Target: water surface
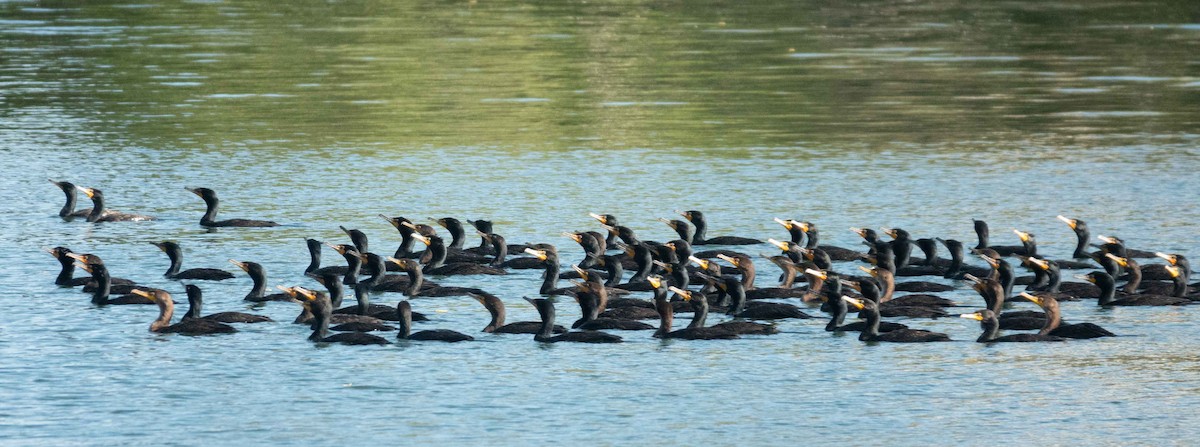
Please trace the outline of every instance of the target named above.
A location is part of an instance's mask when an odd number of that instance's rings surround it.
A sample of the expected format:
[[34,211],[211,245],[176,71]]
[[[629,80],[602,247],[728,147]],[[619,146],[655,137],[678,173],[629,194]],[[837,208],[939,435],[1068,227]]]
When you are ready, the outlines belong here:
[[[1177,444],[1195,435],[1199,367],[1193,309],[1099,309],[1094,302],[1062,303],[1067,320],[1099,323],[1122,337],[1054,345],[980,346],[977,327],[958,318],[907,323],[947,333],[957,342],[924,346],[863,345],[852,336],[829,335],[819,320],[780,322],[781,335],[722,342],[662,342],[632,331],[619,346],[541,346],[525,336],[478,336],[479,342],[451,346],[417,343],[379,348],[314,347],[291,321],[299,306],[274,302],[253,310],[281,320],[222,337],[161,336],[146,332],[156,312],[148,307],[92,307],[81,293],[52,286],[58,265],[39,249],[59,245],[104,256],[114,273],[182,295],[182,285],[160,278],[168,261],[149,241],[176,240],[185,248],[185,267],[231,267],[227,258],[260,261],[276,284],[316,285],[299,275],[308,261],[302,238],[344,241],[339,225],[362,229],[380,253],[392,252],[399,237],[377,214],[492,219],[509,241],[558,243],[567,264],[582,255],[560,232],[599,229],[587,212],[613,213],[647,240],[672,240],[670,229],[654,220],[678,209],[700,209],[710,216],[710,233],[785,238],[773,216],[817,222],[827,244],[857,245],[849,227],[903,227],[917,236],[972,240],[971,218],[990,221],[995,243],[1016,244],[1008,229],[1032,230],[1050,258],[1068,257],[1074,238],[1055,214],[1086,219],[1095,233],[1122,236],[1131,246],[1197,256],[1198,122],[1200,25],[1192,2],[921,3],[615,2],[552,5],[512,2],[156,2],[0,2],[0,188],[6,192],[0,277],[7,313],[0,331],[0,439],[11,445],[263,444],[330,445],[400,440],[420,444],[794,444],[798,438],[826,444]],[[158,216],[155,222],[92,225],[58,220],[61,197],[46,177],[102,188],[114,208]],[[537,271],[504,276],[443,279],[442,283],[483,287],[506,300],[512,322],[537,318],[520,297],[537,293]],[[428,326],[474,333],[488,322],[483,308],[466,297],[416,300],[413,308],[436,316]],[[279,220],[282,228],[205,230],[197,225],[203,204],[183,186],[213,186],[223,198],[223,216]],[[243,310],[249,279],[204,286],[208,311]],[[947,295],[972,310],[982,302],[964,283]],[[770,286],[776,271],[763,262],[758,284]],[[578,309],[561,300],[560,319],[575,319]],[[398,294],[374,297],[393,305]]]

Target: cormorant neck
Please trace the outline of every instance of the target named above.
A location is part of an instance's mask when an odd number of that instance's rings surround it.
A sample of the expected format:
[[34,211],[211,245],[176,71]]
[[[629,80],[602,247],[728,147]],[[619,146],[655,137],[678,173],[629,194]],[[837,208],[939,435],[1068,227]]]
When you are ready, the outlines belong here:
[[819,233],[815,225],[810,225],[809,230],[806,234],[808,238],[805,248],[812,249],[818,248],[819,240]]
[[1048,335],[1061,325],[1061,314],[1056,300],[1054,303],[1047,302],[1043,308],[1045,315],[1045,322],[1039,333],[1041,335]]
[[105,207],[103,196],[100,194],[94,194],[91,198],[93,205],[91,212],[87,217],[87,222],[96,222],[104,215]]
[[1008,300],[1011,296],[1013,287],[1015,283],[1015,274],[1010,264],[1003,260],[1000,260],[997,270],[997,279],[1002,287],[1002,298]]
[[356,285],[358,282],[358,276],[361,270],[361,259],[356,255],[352,253],[343,254],[348,266],[347,272],[343,279],[343,284],[350,285]]
[[322,306],[322,308],[312,313],[313,317],[313,333],[310,335],[309,340],[314,341],[321,341],[328,337],[329,331],[329,321],[332,314],[331,309]]
[[543,282],[540,289],[540,294],[547,294],[556,288],[559,277],[560,268],[557,262],[556,258],[549,258],[544,262],[545,268],[543,275]]
[[506,241],[504,238],[497,235],[491,236],[494,240],[491,244],[492,249],[496,255],[490,265],[495,267],[499,267],[503,265],[508,254],[508,250]]
[[980,250],[988,248],[989,230],[988,226],[985,221],[977,220],[974,223],[975,230],[978,240],[977,246],[974,248]]
[[110,293],[111,279],[105,265],[95,265],[90,268],[92,268],[92,277],[96,284],[95,290],[93,291],[92,302],[94,304],[101,305],[106,304]]
[[462,250],[465,242],[465,233],[464,228],[460,225],[447,225],[446,228],[451,235],[452,239],[448,247],[451,250]]
[[552,303],[547,302],[546,304],[537,306],[542,322],[538,332],[535,336],[535,340],[540,341],[550,338],[551,336],[555,319],[555,310]]
[[320,268],[321,258],[321,244],[309,238],[306,243],[308,247],[310,258],[310,263],[305,269],[304,273],[312,273]]
[[344,285],[334,277],[329,279],[326,288],[329,294],[331,305],[335,308],[340,308],[342,305],[344,297]]
[[1132,258],[1127,258],[1128,282],[1123,286],[1122,291],[1127,294],[1135,294],[1142,280],[1142,274],[1140,269],[1140,265],[1135,262]]
[[922,252],[925,258],[923,264],[932,267],[936,266],[937,262],[937,242],[931,239],[924,238],[917,241],[918,246]]
[[72,285],[74,273],[76,268],[73,262],[73,259],[66,256],[56,256],[56,258],[60,263],[61,269],[55,280],[55,284],[61,286],[68,286]]
[[425,273],[429,273],[438,268],[443,266],[447,257],[447,251],[443,241],[440,237],[431,237],[428,250],[431,255],[430,259],[423,269]]
[[634,246],[634,260],[637,266],[636,271],[629,281],[631,282],[643,281],[648,277],[653,266],[653,258],[649,249],[643,245]]
[[265,273],[260,269],[251,268],[246,270],[252,281],[252,288],[246,298],[261,298],[265,296],[266,288],[266,282]]
[[181,319],[202,318],[202,308],[203,304],[202,291],[197,287],[187,287],[186,292],[189,305],[188,310]]
[[1058,294],[1061,282],[1061,272],[1059,267],[1052,262],[1051,263],[1046,273],[1048,282],[1046,291]]
[[624,272],[622,262],[618,257],[609,255],[604,256],[605,262],[605,268],[608,278],[604,285],[610,287],[620,284]]
[[168,246],[165,252],[170,261],[170,266],[164,275],[168,277],[178,274],[181,268],[182,262],[182,254],[181,249],[176,246]]
[[370,304],[369,291],[369,284],[360,283],[355,286],[355,296],[357,303],[357,311],[359,315],[369,315]]
[[1173,297],[1184,297],[1187,291],[1188,285],[1188,277],[1182,274],[1176,276],[1172,278],[1173,283],[1173,287],[1171,295]]
[[1095,283],[1100,289],[1099,299],[1098,300],[1100,305],[1107,305],[1115,301],[1115,286],[1111,276],[1107,278],[1101,278],[1095,281]]
[[66,196],[66,201],[63,207],[60,209],[59,214],[60,218],[69,219],[74,211],[77,200],[76,188],[72,187],[70,189],[64,188],[60,186],[60,188]]
[[1075,231],[1077,238],[1077,244],[1072,257],[1079,259],[1091,258],[1087,252],[1087,245],[1090,238],[1090,232],[1085,228],[1076,227]]
[[962,245],[956,242],[947,245],[951,257],[951,261],[946,270],[944,277],[949,278],[956,277],[962,268],[964,254]]
[[693,238],[694,243],[701,243],[707,240],[706,233],[707,225],[705,219],[702,217],[696,217],[690,222],[694,225]]
[[794,245],[801,246],[805,246],[804,241],[805,235],[806,235],[802,228],[798,225],[791,225],[787,227],[790,238],[790,243]]
[[485,299],[484,303],[486,308],[491,316],[491,320],[488,325],[484,328],[483,332],[493,332],[497,329],[505,325],[506,315],[506,310],[503,304],[500,300],[489,297]]
[[988,297],[991,297],[990,305],[989,309],[996,315],[1000,315],[1002,308],[1007,297],[1003,296],[1003,290],[998,283],[992,283],[988,285],[989,289],[984,296],[986,302]]
[[[739,262],[739,268],[742,274],[741,282],[743,289],[748,291],[755,289],[754,282],[756,278],[756,269],[752,263],[749,260],[745,261]],[[794,269],[793,271],[792,277],[794,282]]]
[[896,267],[899,268],[907,266],[911,253],[911,245],[908,238],[900,238],[892,241],[893,262]]
[[831,314],[831,319],[825,328],[826,331],[835,331],[843,324],[845,316],[848,312],[848,307],[845,301],[839,296],[837,297],[831,297],[826,300]]
[[414,266],[413,268],[409,268],[405,270],[408,276],[410,282],[408,288],[404,291],[404,295],[411,298],[417,296],[423,285],[423,273],[419,266]]
[[210,196],[202,196],[202,198],[206,204],[206,210],[200,221],[200,225],[209,225],[215,223],[218,209],[219,201],[216,197]]
[[[740,284],[735,282],[728,287],[727,293],[729,294],[730,302],[727,314],[732,315],[740,314],[744,310],[746,299],[745,289],[741,287]],[[698,299],[706,300],[706,298],[702,297]],[[707,312],[707,304],[705,304],[706,310]]]
[[403,339],[408,339],[411,331],[412,320],[411,305],[406,301],[402,301],[397,305],[398,317],[397,325],[398,327],[398,338]]
[[704,327],[709,309],[709,307],[706,296],[700,296],[692,299],[693,316],[692,321],[689,323],[688,328],[700,328]]
[[890,301],[893,297],[895,290],[895,279],[893,273],[885,269],[876,269],[879,276],[878,281],[882,293],[880,297],[880,303]]
[[1022,240],[1022,245],[1025,251],[1025,255],[1032,257],[1037,256],[1037,244],[1035,239],[1032,235]]
[[865,307],[866,327],[860,334],[859,339],[861,341],[873,341],[879,338],[880,314],[877,306],[870,305]]
[[398,230],[401,236],[401,242],[396,251],[394,257],[401,259],[411,257],[413,248],[416,239],[412,237],[413,230],[405,226],[400,226]]
[[386,266],[383,260],[383,258],[374,254],[369,254],[368,259],[369,265],[366,266],[370,269],[371,276],[364,280],[360,280],[359,285],[364,283],[368,286],[373,286],[379,282],[386,273]]
[[671,332],[673,323],[673,308],[662,289],[656,288],[654,291],[654,299],[655,307],[659,314],[660,318],[660,325],[654,334],[655,337],[661,337]]
[[983,329],[983,333],[975,340],[980,343],[985,343],[997,339],[999,328],[999,319],[993,314],[988,318],[981,321],[981,328]]
[[166,299],[154,299],[155,303],[159,306],[160,313],[157,319],[151,324],[150,329],[151,331],[156,332],[170,325],[170,322],[173,316],[174,305],[172,299],[168,298]]

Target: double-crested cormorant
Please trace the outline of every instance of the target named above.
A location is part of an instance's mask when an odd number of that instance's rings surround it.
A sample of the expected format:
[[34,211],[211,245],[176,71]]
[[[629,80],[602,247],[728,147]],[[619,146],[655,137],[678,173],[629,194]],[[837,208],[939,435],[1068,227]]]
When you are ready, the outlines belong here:
[[[736,318],[741,318],[759,320],[770,320],[792,318],[807,319],[813,317],[796,306],[784,303],[761,301],[755,301],[751,304],[747,304],[745,291],[738,279],[731,277],[724,277],[714,282],[718,289],[728,295],[730,302],[726,313]],[[669,290],[675,291],[683,287],[673,287]]]
[[983,333],[976,341],[982,343],[1011,342],[1035,342],[1058,341],[1065,341],[1064,338],[1050,335],[1022,333],[1003,336],[997,336],[1000,327],[1000,323],[993,311],[987,309],[983,309],[970,314],[961,314],[960,317],[980,321]]
[[77,199],[77,188],[73,183],[65,181],[57,181],[50,179],[49,181],[59,187],[66,196],[66,201],[64,205],[60,210],[58,214],[60,218],[69,221],[81,217],[87,217],[90,213],[92,209],[75,210]]
[[856,309],[864,311],[866,320],[866,329],[859,334],[859,341],[874,342],[878,341],[885,342],[930,342],[951,341],[947,334],[905,328],[883,333],[879,331],[880,316],[877,305],[869,300],[863,300],[842,296],[841,298]]
[[[381,325],[385,324],[383,319],[355,314],[347,314],[333,313],[333,306],[328,294],[301,287],[292,287],[278,286],[276,287],[288,294],[295,301],[303,301],[306,296],[312,295],[329,304],[327,312],[331,316],[327,319],[326,330],[329,324],[363,323],[374,325]],[[302,312],[293,322],[295,324],[311,324],[315,330],[316,324],[315,315],[309,307],[305,307]],[[395,318],[394,313],[391,318]]]
[[[1192,303],[1186,298],[1157,295],[1149,295],[1145,294],[1116,296],[1115,280],[1107,273],[1100,271],[1094,271],[1084,275],[1079,275],[1078,278],[1091,282],[1099,287],[1100,293],[1098,304],[1102,306],[1150,306],[1173,305],[1184,305]],[[1178,267],[1168,266],[1172,270],[1178,271]]]
[[367,253],[369,250],[369,240],[365,233],[357,229],[349,229],[344,226],[338,226],[350,239],[356,250],[362,253]]
[[1090,232],[1086,223],[1079,219],[1068,218],[1059,214],[1056,218],[1067,224],[1077,236],[1077,243],[1072,255],[1074,259],[1091,259],[1092,257],[1087,251],[1088,244],[1090,239]]
[[1113,333],[1093,323],[1083,323],[1069,324],[1062,322],[1058,301],[1052,297],[1040,297],[1022,292],[1023,297],[1033,302],[1043,309],[1045,316],[1045,322],[1039,332],[1040,335],[1047,335],[1075,339],[1086,339],[1110,336],[1114,336]]
[[[360,274],[362,266],[362,255],[353,245],[345,244],[337,244],[337,245],[326,243],[327,246],[333,249],[342,255],[347,264],[344,271],[342,280],[343,284],[352,286],[358,283],[358,275]],[[323,272],[325,268],[316,270],[316,272]]]
[[232,326],[216,321],[205,319],[187,319],[175,324],[170,324],[174,310],[174,303],[170,294],[162,290],[133,289],[133,294],[150,300],[158,305],[160,312],[159,316],[150,326],[149,331],[159,333],[177,333],[187,335],[201,335],[238,332]]
[[903,268],[908,265],[912,248],[912,240],[910,234],[905,230],[898,228],[881,228],[883,232],[893,238],[890,243],[894,257],[895,265],[897,269]]
[[[92,275],[95,286],[92,292],[91,303],[98,306],[109,305],[148,304],[155,303],[138,295],[125,296],[109,299],[111,287],[110,277],[107,268],[103,263],[95,262],[88,262],[80,259],[87,259],[81,257],[75,259],[79,260],[78,266]],[[78,255],[72,254],[72,256],[80,256]]]
[[859,266],[859,268],[870,275],[877,283],[881,291],[878,301],[878,311],[885,316],[903,316],[923,318],[936,318],[943,317],[949,315],[940,308],[955,305],[953,301],[933,295],[923,294],[910,295],[893,298],[896,287],[893,273],[889,270],[881,267],[867,268]]
[[84,192],[92,201],[93,207],[87,216],[86,220],[93,223],[100,222],[137,221],[146,221],[155,220],[155,218],[150,216],[118,212],[116,211],[106,210],[104,200],[103,192],[98,189],[83,187],[77,187],[78,190]]
[[989,229],[988,225],[985,221],[976,219],[974,222],[975,231],[978,238],[978,243],[974,249],[980,250],[989,248],[994,250],[1001,256],[1017,255],[1032,256],[1037,256],[1036,247],[1036,240],[1032,234],[1013,229],[1022,242],[1022,246],[989,246]]
[[259,263],[247,261],[239,261],[231,259],[228,261],[246,272],[250,277],[252,281],[252,286],[251,290],[244,298],[245,301],[259,302],[272,301],[287,301],[291,299],[286,294],[282,293],[265,294],[267,285],[265,270]]
[[666,298],[666,294],[655,294],[655,306],[660,318],[660,326],[653,335],[657,338],[675,338],[693,340],[735,339],[740,338],[737,333],[721,327],[706,327],[704,324],[707,316],[708,308],[707,299],[703,296],[694,297],[691,293],[672,287],[673,291],[683,296],[685,300],[692,303],[693,311],[693,319],[687,328],[672,331],[673,313],[673,306]]
[[[616,217],[610,214],[603,214],[589,213],[589,216],[600,222],[609,231],[605,240],[606,245],[612,246],[620,236],[616,230],[620,225]],[[627,240],[626,243],[630,243]]]
[[261,220],[239,219],[216,220],[218,209],[219,201],[216,194],[212,189],[200,187],[198,188],[187,187],[185,189],[200,197],[206,204],[206,211],[200,220],[200,225],[206,227],[272,227],[280,225],[276,222]]
[[[94,290],[96,284],[94,279],[90,277],[82,278],[74,278],[74,272],[76,268],[75,262],[77,259],[72,257],[73,252],[68,248],[59,246],[53,248],[45,249],[45,251],[51,254],[60,264],[61,269],[59,273],[56,277],[55,284],[61,286],[66,287],[85,286],[85,293]],[[135,283],[127,279],[117,278],[110,278],[110,285],[121,285],[130,286]],[[82,263],[95,262],[102,262],[94,254],[77,260]]]
[[411,304],[407,301],[400,301],[397,305],[396,310],[399,317],[399,329],[398,338],[402,339],[422,341],[433,341],[452,342],[473,341],[474,337],[451,330],[443,329],[423,330],[410,334],[412,319]]
[[[822,298],[826,299],[823,308],[829,311],[831,318],[826,327],[826,331],[861,332],[867,329],[868,325],[866,321],[858,321],[847,324],[842,324],[848,311],[847,302],[841,299],[841,291],[830,291],[836,293],[823,293]],[[879,300],[879,291],[873,280],[868,279],[848,280],[838,279],[839,283],[860,292],[866,300],[875,301]],[[880,321],[876,330],[883,332],[889,332],[899,329],[907,329],[906,325],[898,323]]]
[[662,222],[674,230],[679,237],[679,239],[692,243],[695,239],[694,235],[694,231],[691,225],[684,221],[675,219],[658,218],[658,221]]
[[298,287],[288,289],[294,294],[295,300],[304,307],[304,313],[312,315],[312,325],[313,333],[308,337],[309,341],[353,345],[391,344],[385,338],[362,332],[341,332],[333,335],[329,335],[329,325],[332,319],[332,306],[327,295]]
[[[397,266],[408,275],[408,283],[395,282],[395,287],[389,287],[388,291],[393,291],[397,288],[402,288],[401,292],[409,298],[422,297],[434,297],[465,296],[471,293],[480,293],[482,289],[467,287],[441,286],[425,280],[420,264],[412,259],[402,259],[390,257],[386,261]],[[421,315],[414,312],[414,318],[418,321],[423,321]]]
[[201,319],[214,321],[222,323],[249,323],[272,322],[273,320],[268,317],[242,312],[222,312],[211,314],[206,316],[202,314],[203,300],[202,291],[197,285],[187,284],[185,288],[189,304],[189,308],[182,318],[183,320],[196,319]]
[[181,271],[182,259],[182,250],[178,243],[169,241],[151,243],[164,252],[170,258],[170,266],[163,276],[169,279],[180,280],[211,280],[218,281],[234,278],[233,274],[223,270],[211,268],[196,268]]
[[553,300],[544,298],[532,299],[527,297],[524,299],[533,304],[538,311],[542,321],[541,326],[533,338],[537,341],[546,343],[567,342],[600,343],[618,343],[623,341],[620,336],[597,331],[586,331],[568,332],[557,335],[551,335],[554,327],[555,313]]
[[420,234],[413,234],[414,238],[427,245],[428,252],[432,255],[430,260],[422,269],[425,274],[434,275],[476,275],[480,274],[493,275],[506,275],[507,271],[494,267],[471,262],[459,262],[446,264],[447,250],[441,237],[437,236],[427,237]]
[[705,216],[702,212],[694,210],[676,212],[682,216],[694,225],[693,240],[687,241],[693,245],[744,245],[759,244],[763,242],[757,239],[734,236],[724,236],[709,238],[706,236],[707,224]]
[[602,330],[606,329],[625,330],[651,330],[655,328],[651,325],[631,319],[601,316],[601,312],[606,312],[608,299],[606,286],[593,280],[580,283],[576,283],[577,290],[575,298],[581,308],[582,317],[572,324],[572,328],[587,330]]
[[401,237],[401,242],[393,256],[397,258],[412,258],[417,255],[413,250],[416,241],[411,235],[415,232],[411,227],[412,221],[402,216],[390,217],[379,213],[379,216],[390,223],[399,233]]
[[523,269],[538,269],[542,268],[542,263],[540,259],[528,257],[516,257],[511,259],[507,259],[510,247],[502,235],[495,233],[479,233],[482,238],[490,242],[491,249],[488,251],[494,255],[494,260],[488,265],[498,268]]
[[[478,293],[471,293],[470,296],[483,305],[488,311],[491,316],[491,320],[487,326],[483,329],[483,332],[494,333],[519,334],[536,334],[541,326],[541,322],[528,321],[505,324],[506,312],[506,308],[503,302],[493,294],[485,292]],[[567,331],[562,326],[556,325],[553,329],[553,333],[562,333]]]

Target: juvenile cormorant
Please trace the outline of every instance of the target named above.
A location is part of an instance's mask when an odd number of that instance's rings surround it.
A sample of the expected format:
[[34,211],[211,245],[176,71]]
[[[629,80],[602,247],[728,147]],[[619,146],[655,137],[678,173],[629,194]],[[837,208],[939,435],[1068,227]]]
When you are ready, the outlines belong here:
[[272,227],[280,225],[276,222],[261,220],[239,219],[216,220],[218,210],[219,200],[216,194],[212,189],[200,187],[196,188],[187,187],[185,189],[200,197],[206,204],[206,211],[200,220],[200,225],[204,227]]
[[178,333],[186,335],[201,335],[238,332],[235,328],[223,323],[206,319],[187,319],[175,324],[170,323],[174,310],[174,303],[170,294],[162,290],[133,289],[133,294],[150,300],[158,305],[160,312],[158,317],[150,326],[149,331],[159,333]]
[[1040,335],[1047,335],[1075,339],[1086,339],[1110,336],[1114,336],[1113,333],[1093,323],[1086,323],[1067,324],[1062,321],[1058,301],[1052,297],[1039,297],[1022,292],[1023,297],[1033,302],[1043,309],[1045,316],[1045,322],[1039,332]]

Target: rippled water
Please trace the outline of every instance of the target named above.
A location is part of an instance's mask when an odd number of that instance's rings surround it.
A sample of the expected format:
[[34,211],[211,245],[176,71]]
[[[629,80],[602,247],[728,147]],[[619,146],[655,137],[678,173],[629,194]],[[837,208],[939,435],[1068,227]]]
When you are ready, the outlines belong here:
[[[399,237],[376,214],[493,219],[510,242],[553,242],[573,264],[582,255],[562,231],[598,229],[587,212],[613,213],[647,240],[675,238],[656,218],[678,209],[704,209],[714,234],[784,238],[773,216],[818,222],[827,244],[856,245],[850,226],[901,226],[917,236],[972,240],[971,218],[989,219],[995,243],[1016,243],[1007,228],[1033,231],[1050,257],[1068,257],[1074,237],[1055,214],[1085,218],[1095,233],[1119,235],[1132,246],[1197,255],[1200,73],[1200,27],[1193,2],[919,3],[612,2],[545,5],[508,2],[188,2],[153,4],[0,1],[0,201],[5,319],[0,331],[0,441],[13,445],[362,444],[395,439],[426,444],[518,444],[589,441],[604,444],[1134,444],[1185,443],[1196,435],[1200,365],[1194,309],[1099,309],[1094,302],[1062,303],[1066,319],[1099,323],[1122,337],[1044,345],[980,346],[977,326],[956,318],[908,323],[947,333],[958,342],[923,346],[869,345],[823,331],[824,320],[783,321],[781,335],[716,342],[657,341],[644,332],[622,333],[628,343],[611,346],[542,346],[525,336],[479,336],[475,344],[414,343],[383,347],[314,346],[291,320],[299,306],[273,302],[254,310],[282,323],[244,326],[232,337],[159,336],[146,332],[157,311],[147,306],[94,308],[81,293],[52,286],[58,264],[39,249],[59,245],[103,256],[115,274],[182,295],[182,285],[160,278],[168,260],[148,242],[176,239],[185,249],[185,267],[227,267],[229,257],[262,262],[275,284],[316,285],[298,275],[308,262],[302,238],[342,241],[339,224],[364,230],[378,252],[391,252]],[[154,222],[91,225],[57,219],[61,196],[46,177],[104,189],[111,207],[160,217]],[[537,293],[537,272],[519,270],[507,276],[446,278],[442,283],[483,287],[506,300],[512,322],[537,318],[520,297]],[[430,326],[473,333],[487,323],[486,311],[468,297],[414,300],[414,309],[436,315]],[[204,205],[183,186],[210,186],[221,192],[223,216],[273,219],[282,228],[204,230],[196,224]],[[206,312],[246,309],[247,277],[205,285]],[[962,284],[948,295],[972,309],[982,301]],[[579,310],[562,301],[559,318],[573,320]],[[773,268],[761,265],[760,284],[770,284]],[[393,305],[398,294],[375,297]]]

